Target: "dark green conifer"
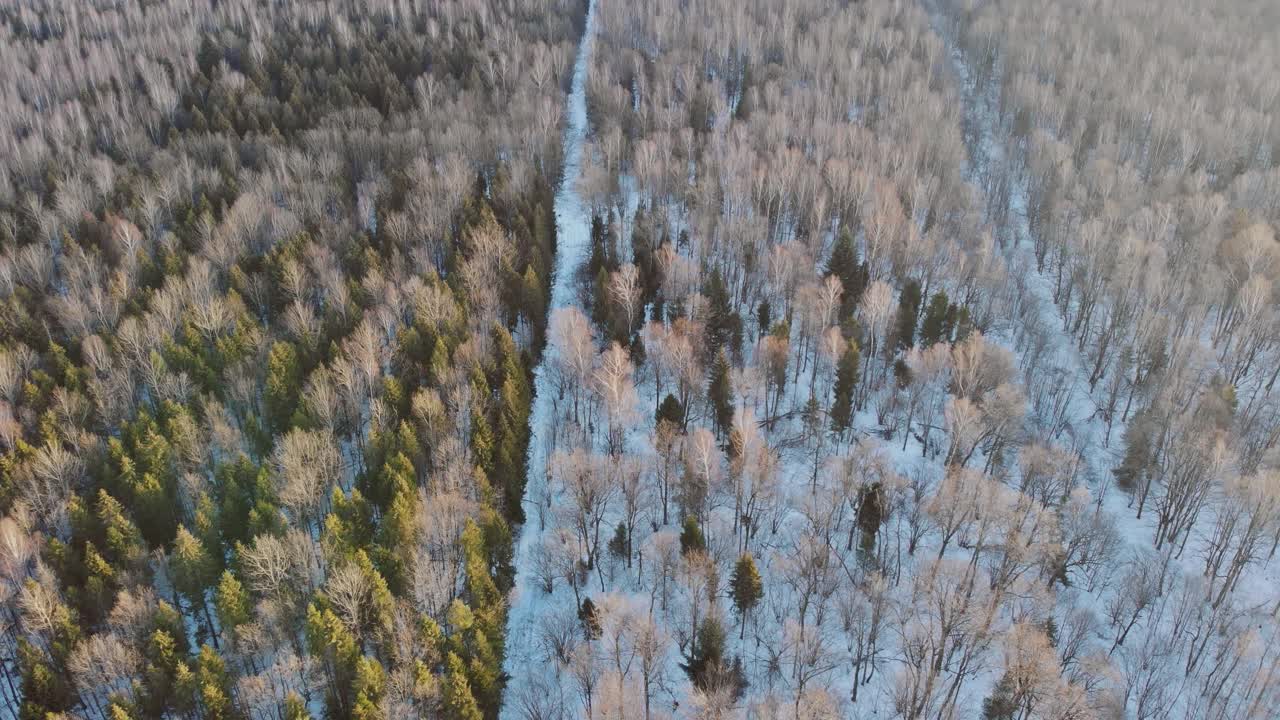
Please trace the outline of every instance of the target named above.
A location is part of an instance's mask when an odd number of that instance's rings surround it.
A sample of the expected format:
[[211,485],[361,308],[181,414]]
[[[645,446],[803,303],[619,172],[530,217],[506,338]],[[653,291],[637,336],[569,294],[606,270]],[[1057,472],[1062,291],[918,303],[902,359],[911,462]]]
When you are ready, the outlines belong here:
[[910,348],[915,345],[916,324],[921,302],[921,292],[919,283],[914,280],[909,280],[904,287],[900,296],[897,316],[895,322],[895,331],[896,347],[901,350]]
[[850,427],[854,408],[854,393],[859,380],[860,366],[860,351],[856,341],[850,339],[837,364],[834,391],[835,397],[830,411],[832,427],[837,433],[842,434]]
[[927,347],[941,341],[948,340],[947,333],[947,320],[949,304],[946,292],[940,291],[933,295],[927,306],[920,330],[920,339],[922,344]]
[[763,582],[750,553],[743,553],[736,563],[730,581],[731,597],[741,619],[740,639],[744,635],[746,618],[763,597]]
[[710,380],[708,388],[708,399],[712,405],[714,422],[718,434],[723,436],[731,429],[733,421],[735,408],[734,393],[731,374],[731,367],[725,352],[721,351],[717,355],[710,372]]

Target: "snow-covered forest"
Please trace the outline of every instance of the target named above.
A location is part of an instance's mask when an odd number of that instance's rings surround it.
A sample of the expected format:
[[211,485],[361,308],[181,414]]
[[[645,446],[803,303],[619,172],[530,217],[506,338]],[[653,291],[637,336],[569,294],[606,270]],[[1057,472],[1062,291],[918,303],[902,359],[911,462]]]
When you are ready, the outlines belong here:
[[1280,170],[1274,3],[1264,0],[682,0],[390,0],[329,2],[24,0],[0,12],[0,720],[189,718],[529,720],[694,718],[983,720],[1264,719],[1280,715]]

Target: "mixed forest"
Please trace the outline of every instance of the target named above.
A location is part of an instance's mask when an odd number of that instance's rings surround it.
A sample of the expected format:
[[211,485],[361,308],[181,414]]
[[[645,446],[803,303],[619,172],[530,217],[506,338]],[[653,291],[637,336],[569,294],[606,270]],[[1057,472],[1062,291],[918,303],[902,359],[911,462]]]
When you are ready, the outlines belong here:
[[585,8],[578,3],[231,3],[182,1],[137,3],[21,2],[1,9],[4,164],[0,174],[0,559],[0,716],[7,718],[367,718],[495,716],[501,700],[505,594],[511,586],[511,526],[520,521],[532,365],[541,345],[556,232],[550,197],[559,177],[563,86]]
[[0,8],[0,720],[609,719],[1266,720],[1280,711],[1280,106],[1270,0],[689,0],[27,1]]

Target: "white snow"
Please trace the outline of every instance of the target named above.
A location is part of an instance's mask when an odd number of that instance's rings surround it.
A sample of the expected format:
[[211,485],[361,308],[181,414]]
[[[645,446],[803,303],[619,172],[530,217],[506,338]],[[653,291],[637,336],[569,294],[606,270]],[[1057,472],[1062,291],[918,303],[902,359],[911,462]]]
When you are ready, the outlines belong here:
[[[1154,548],[1156,514],[1150,506],[1142,519],[1136,518],[1128,496],[1111,482],[1112,470],[1120,463],[1125,422],[1115,417],[1109,432],[1100,411],[1104,403],[1089,392],[1089,368],[1075,342],[1062,330],[1062,315],[1053,300],[1053,278],[1036,268],[1034,242],[1028,221],[1028,179],[1015,159],[1009,196],[1008,239],[1005,255],[1011,275],[1017,277],[1040,327],[1055,330],[1047,333],[1048,346],[1038,374],[1061,378],[1072,385],[1066,409],[1067,422],[1055,440],[1079,453],[1084,464],[1084,475],[1101,509],[1115,517],[1120,535],[1128,551]],[[977,188],[982,186],[981,178],[988,168],[1005,166],[1008,162],[997,107],[999,82],[988,82],[985,93],[978,87],[967,61],[949,30],[949,20],[936,11],[932,15],[935,31],[944,40],[968,127],[976,131],[976,141],[969,151],[967,177]],[[1268,563],[1248,568],[1233,594],[1240,607],[1267,615],[1276,600],[1276,588],[1280,586],[1280,564]],[[1195,549],[1204,538],[1213,516],[1211,501],[1191,531],[1185,554],[1171,559],[1172,567],[1189,580],[1203,573],[1203,564]],[[1072,595],[1071,603],[1093,610],[1100,618],[1116,589],[1103,586],[1093,593],[1081,589]],[[1134,630],[1135,636],[1162,631],[1175,620],[1157,606]],[[1169,715],[1194,715],[1190,689],[1181,686]],[[1019,347],[1008,336],[1000,338],[1012,347],[1021,362],[1028,347]],[[1131,636],[1125,645],[1136,647],[1143,638]],[[1273,621],[1265,632],[1274,637],[1276,630]]]
[[[1138,520],[1110,479],[1124,427],[1117,420],[1108,431],[1088,384],[1089,370],[1073,340],[1062,329],[1061,315],[1053,300],[1053,279],[1037,269],[1027,216],[1028,186],[1024,173],[1013,174],[1006,225],[997,229],[1004,238],[1003,257],[1025,310],[1022,316],[998,320],[986,337],[1009,348],[1023,368],[1035,361],[1037,378],[1049,377],[1070,387],[1062,407],[1029,407],[1031,426],[1048,439],[1081,455],[1081,475],[1098,501],[1098,509],[1116,517],[1123,542],[1133,548],[1151,548],[1155,513]],[[544,536],[543,518],[551,528],[560,520],[553,509],[566,500],[548,486],[546,463],[557,436],[565,433],[553,367],[559,351],[550,335],[541,363],[535,371],[536,389],[524,506],[527,522],[519,530],[515,556],[517,576],[510,600],[504,669],[510,678],[502,717],[523,717],[514,701],[533,679],[548,680],[568,716],[574,716],[577,701],[563,693],[574,684],[568,677],[550,678],[559,671],[538,646],[537,628],[546,617],[575,612],[574,595],[559,579],[552,594],[543,593],[532,566]],[[795,538],[806,531],[802,507],[811,503],[812,451],[794,446],[803,429],[799,412],[792,412],[765,434],[782,456],[778,473],[783,503],[776,535],[762,528],[751,546],[768,590],[744,641],[738,638],[736,615],[727,609],[728,655],[742,657],[750,684],[749,699],[793,688],[788,661],[778,654],[787,621],[796,615],[781,581],[779,563],[787,560]],[[576,269],[584,262],[589,244],[590,212],[575,188],[588,129],[583,85],[591,56],[594,4],[575,65],[565,138],[565,173],[555,204],[559,240],[550,311],[577,305]],[[890,617],[880,640],[881,661],[871,684],[860,689],[858,703],[850,704],[851,670],[833,608],[815,628],[823,635],[833,664],[810,683],[830,689],[845,717],[891,717],[899,634],[913,619]],[[982,194],[984,172],[1008,164],[993,83],[984,93],[978,86],[944,16],[933,13],[935,31],[942,39],[967,126],[975,132],[965,169],[967,179]],[[917,437],[896,437],[879,448],[900,475],[942,477],[942,457],[926,456]],[[653,589],[618,565],[605,565],[593,574],[581,594],[592,596],[606,588],[652,608]],[[977,716],[984,698],[1002,670],[998,637],[984,660],[985,669],[965,683],[957,704],[959,717]],[[689,706],[689,684],[676,664],[681,649],[673,647],[667,658],[667,682],[655,690],[654,707],[678,715]],[[652,373],[643,367],[636,376],[644,421],[627,435],[628,455],[651,455],[652,405],[655,394]],[[1276,564],[1251,569],[1235,593],[1247,606],[1273,601],[1280,579]],[[706,523],[707,543],[723,557],[736,558],[732,507],[716,507]],[[791,362],[782,410],[800,411],[809,397],[811,376],[806,367],[794,381],[795,364],[807,361],[796,352],[799,329],[794,327]],[[1061,593],[1060,601],[1091,609],[1100,619],[1115,591],[1103,586],[1094,592],[1082,587]],[[926,537],[914,558],[904,558],[904,577],[898,595],[909,592],[911,572],[936,554],[937,541]],[[856,436],[881,433],[873,401],[854,419]],[[1191,577],[1201,569],[1192,548],[1174,565]],[[1157,612],[1155,623],[1144,618],[1125,646],[1130,647],[1163,621]],[[678,618],[684,603],[677,593],[667,618]],[[606,537],[619,517],[614,506],[604,521]],[[1105,623],[1096,642],[1105,650],[1112,641]],[[738,397],[743,407],[758,407],[758,398]],[[952,545],[946,556],[960,557],[970,552]],[[937,428],[931,444],[946,442],[944,429]],[[1039,326],[1044,336],[1028,337],[1028,324]],[[749,366],[755,365],[752,348],[746,347]],[[672,523],[661,530],[679,529],[673,512]],[[626,204],[633,210],[635,193],[629,193]],[[819,369],[827,384],[830,367]],[[826,456],[839,450],[829,443]],[[753,640],[753,631],[768,642]],[[1201,527],[1211,519],[1206,511]]]
[[[541,361],[534,371],[535,398],[530,418],[531,430],[527,463],[528,473],[522,505],[527,522],[519,529],[514,556],[516,572],[515,585],[509,597],[504,672],[514,680],[504,696],[502,717],[516,717],[511,702],[515,687],[529,667],[540,662],[533,649],[537,624],[547,606],[533,576],[533,557],[540,538],[538,499],[546,496],[547,487],[546,464],[555,425],[556,389],[552,369],[558,350],[549,332]],[[588,8],[583,36],[574,65],[570,92],[567,102],[563,175],[554,205],[557,226],[556,257],[549,312],[578,304],[575,282],[576,271],[585,260],[590,244],[590,212],[576,189],[588,127],[585,86],[591,56],[595,6],[593,1]]]

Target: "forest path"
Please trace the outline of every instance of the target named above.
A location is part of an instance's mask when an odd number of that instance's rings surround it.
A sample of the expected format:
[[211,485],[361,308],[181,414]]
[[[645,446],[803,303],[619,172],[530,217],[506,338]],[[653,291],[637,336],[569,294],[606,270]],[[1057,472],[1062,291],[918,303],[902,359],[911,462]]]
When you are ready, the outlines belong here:
[[[1070,386],[1065,411],[1065,424],[1051,439],[1081,455],[1084,477],[1093,483],[1091,490],[1105,490],[1109,483],[1105,481],[1115,461],[1115,448],[1106,442],[1107,428],[1089,388],[1087,363],[1074,341],[1062,328],[1062,317],[1054,301],[1054,279],[1037,267],[1033,237],[1028,218],[1029,188],[1027,175],[1016,168],[1009,173],[1008,186],[1002,194],[994,182],[1007,165],[1017,162],[1008,155],[998,110],[998,84],[992,81],[980,88],[974,70],[959,46],[952,20],[941,6],[946,0],[932,0],[926,4],[935,33],[943,40],[948,70],[962,106],[966,153],[964,174],[981,195],[985,219],[992,230],[1023,305],[1018,317],[1011,317],[995,336],[1013,350],[1024,372],[1029,364],[1036,365],[1036,376],[1053,377]],[[1031,350],[1025,335],[1034,329],[1042,334],[1043,346]],[[1124,423],[1116,421],[1111,430],[1111,439],[1121,436]],[[1032,398],[1028,398],[1030,413],[1050,408],[1036,408]]]
[[[522,505],[527,521],[519,528],[514,551],[515,584],[509,598],[504,664],[503,671],[510,679],[504,695],[501,717],[517,717],[514,699],[527,668],[539,662],[534,652],[535,635],[542,606],[533,564],[542,532],[539,522],[538,498],[545,497],[547,459],[554,435],[554,421],[557,389],[553,369],[559,351],[549,331],[541,361],[534,371],[535,397],[531,414],[526,484]],[[571,87],[566,106],[567,122],[564,135],[564,166],[562,178],[554,203],[557,231],[556,255],[549,312],[579,304],[575,283],[578,269],[585,260],[590,244],[590,219],[587,207],[578,193],[577,184],[588,128],[585,88],[592,48],[595,5],[593,0],[588,7],[583,34],[573,68]]]

